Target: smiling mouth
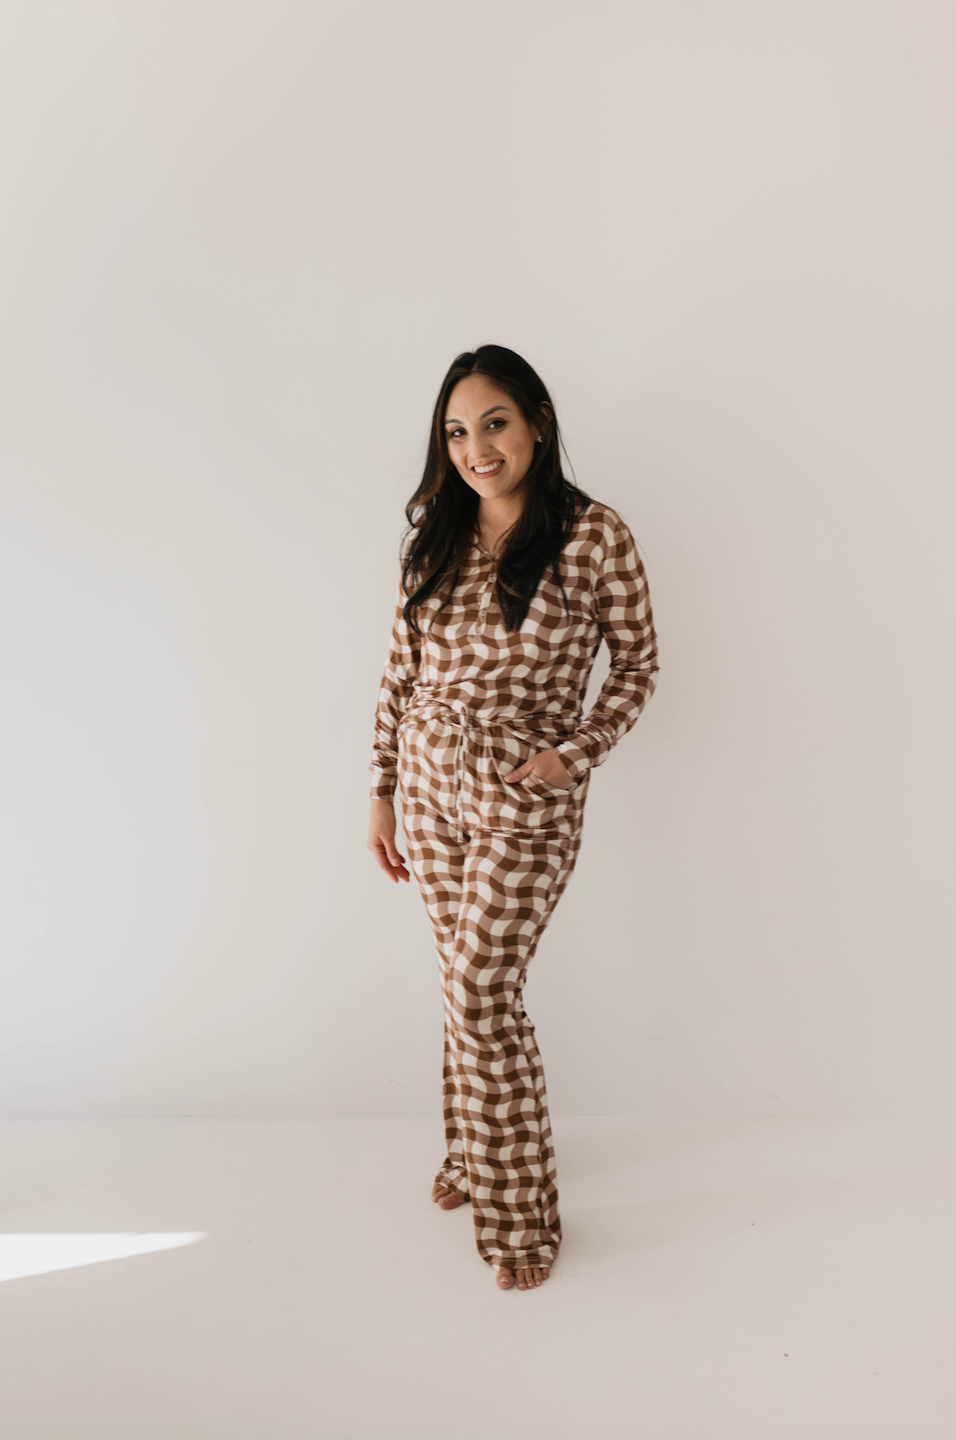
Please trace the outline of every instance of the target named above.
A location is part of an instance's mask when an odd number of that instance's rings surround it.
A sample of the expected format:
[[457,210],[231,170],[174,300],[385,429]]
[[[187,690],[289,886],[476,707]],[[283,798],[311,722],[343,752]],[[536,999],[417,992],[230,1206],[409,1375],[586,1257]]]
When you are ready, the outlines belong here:
[[486,465],[472,467],[475,474],[483,477],[495,474],[503,467],[504,461],[500,460]]

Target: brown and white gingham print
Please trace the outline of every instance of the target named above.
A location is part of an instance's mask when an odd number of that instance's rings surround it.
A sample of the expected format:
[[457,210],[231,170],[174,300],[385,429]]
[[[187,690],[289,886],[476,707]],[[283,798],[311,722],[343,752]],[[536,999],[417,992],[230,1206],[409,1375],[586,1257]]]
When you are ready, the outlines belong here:
[[[452,598],[439,615],[436,595],[418,611],[423,637],[414,636],[401,615],[406,596],[399,582],[389,649],[375,715],[371,795],[389,798],[399,789],[409,863],[423,896],[438,951],[445,1011],[444,1108],[447,1154],[435,1178],[471,1199],[479,1253],[488,1263],[512,1267],[552,1264],[560,1242],[557,1187],[543,1069],[521,995],[529,962],[573,869],[579,849],[590,773],[634,724],[657,683],[657,645],[645,573],[629,528],[616,511],[592,501],[575,526],[558,562],[571,614],[551,573],[544,574],[520,631],[506,633],[495,591],[495,560],[476,540]],[[534,775],[511,785],[502,779],[542,748],[557,748],[573,780],[569,789],[558,789]],[[610,649],[610,671],[587,718],[581,713],[592,664],[602,637]]]

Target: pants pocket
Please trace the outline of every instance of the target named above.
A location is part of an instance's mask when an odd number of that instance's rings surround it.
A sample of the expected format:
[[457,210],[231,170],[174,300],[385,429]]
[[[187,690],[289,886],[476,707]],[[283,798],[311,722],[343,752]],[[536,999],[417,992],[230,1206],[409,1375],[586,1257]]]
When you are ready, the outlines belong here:
[[568,795],[576,788],[578,782],[573,779],[568,787],[555,786],[536,773],[531,773],[524,779],[546,793],[561,797]]

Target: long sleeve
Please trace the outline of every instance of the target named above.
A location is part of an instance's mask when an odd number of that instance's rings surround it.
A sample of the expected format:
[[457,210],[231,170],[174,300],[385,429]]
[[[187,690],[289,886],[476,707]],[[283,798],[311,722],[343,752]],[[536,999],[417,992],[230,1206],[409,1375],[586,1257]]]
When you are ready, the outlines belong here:
[[392,798],[397,782],[397,750],[396,729],[406,700],[418,671],[420,659],[420,639],[408,626],[402,613],[406,597],[400,577],[387,658],[375,712],[372,760],[369,768],[372,777],[370,793],[372,797]]
[[612,532],[597,559],[594,595],[600,631],[611,653],[610,669],[594,705],[572,736],[556,746],[573,780],[604,762],[614,745],[631,729],[655,687],[658,668],[657,643],[646,576],[632,533],[620,516],[613,512]]

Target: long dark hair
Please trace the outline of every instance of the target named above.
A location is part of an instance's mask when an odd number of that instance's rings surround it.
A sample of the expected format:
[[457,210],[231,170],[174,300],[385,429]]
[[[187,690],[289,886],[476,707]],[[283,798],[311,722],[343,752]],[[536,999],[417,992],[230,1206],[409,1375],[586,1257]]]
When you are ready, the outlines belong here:
[[444,376],[434,409],[423,477],[404,512],[412,530],[403,554],[404,616],[410,628],[421,637],[417,610],[434,592],[445,592],[438,612],[449,602],[472,544],[481,497],[464,481],[448,456],[444,417],[451,392],[460,380],[471,374],[483,375],[514,399],[523,415],[542,435],[522,485],[525,501],[521,516],[512,529],[497,562],[497,594],[507,632],[520,629],[545,570],[550,567],[569,611],[569,607],[557,563],[575,522],[592,499],[564,476],[561,463],[562,440],[550,395],[534,369],[516,352],[491,343],[457,356]]

